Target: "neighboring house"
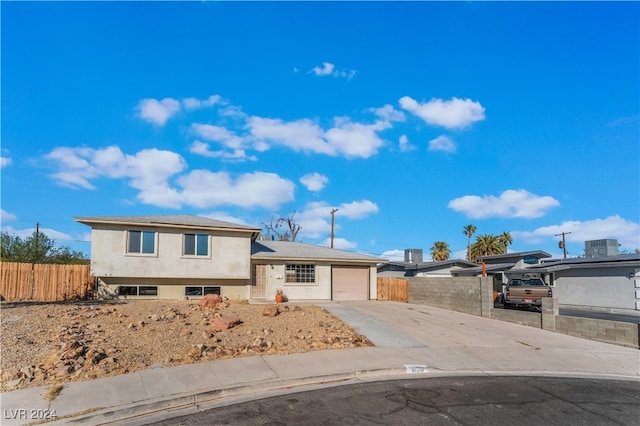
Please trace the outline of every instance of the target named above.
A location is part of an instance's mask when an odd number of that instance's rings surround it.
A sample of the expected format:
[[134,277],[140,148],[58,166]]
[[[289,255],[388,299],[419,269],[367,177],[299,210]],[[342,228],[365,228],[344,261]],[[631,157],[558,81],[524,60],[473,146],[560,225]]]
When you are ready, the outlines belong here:
[[497,255],[483,256],[479,258],[480,264],[473,264],[473,267],[455,268],[451,271],[453,276],[480,276],[482,273],[482,264],[484,261],[484,268],[488,276],[494,276],[494,281],[502,283],[506,283],[512,269],[521,269],[530,267],[541,263],[543,259],[552,257],[549,253],[539,250],[534,251],[520,252],[515,252]]
[[453,268],[471,268],[477,266],[477,264],[464,260],[458,259],[453,260],[424,262],[411,262],[391,261],[378,267],[378,276],[383,277],[450,277]]
[[554,297],[558,298],[560,305],[568,307],[585,307],[608,310],[640,311],[640,254],[625,254],[611,256],[584,258],[574,258],[549,262],[522,270],[513,270],[514,273],[536,273],[541,275],[547,283],[554,287]]
[[77,217],[75,221],[91,226],[91,270],[98,283],[98,291],[130,298],[170,299],[184,297],[195,298],[214,293],[233,299],[273,300],[276,288],[282,288],[289,299],[347,300],[376,298],[376,264],[385,260],[372,257],[308,244],[268,241],[255,241],[261,229],[190,215],[159,215],[151,216]]
[[255,241],[252,245],[251,257],[253,271],[250,298],[272,300],[276,289],[281,288],[289,300],[363,300],[376,299],[377,282],[376,265],[386,261],[380,258],[324,247],[297,242],[273,241]]
[[404,261],[391,261],[379,265],[377,269],[378,276],[383,277],[436,277],[451,276],[451,272],[452,268],[463,268],[477,266],[474,263],[458,259],[434,262],[423,262],[423,249],[410,248],[404,250]]

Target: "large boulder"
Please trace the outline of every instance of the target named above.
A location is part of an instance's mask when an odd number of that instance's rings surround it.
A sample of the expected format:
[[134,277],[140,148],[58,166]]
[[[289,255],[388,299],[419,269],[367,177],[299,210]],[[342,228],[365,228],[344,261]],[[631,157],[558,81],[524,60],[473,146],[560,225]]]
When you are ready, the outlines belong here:
[[279,311],[278,306],[274,305],[271,305],[267,306],[263,309],[262,314],[263,316],[274,317],[278,315]]
[[211,324],[211,330],[214,332],[219,331],[223,331],[236,326],[243,322],[237,317],[233,316],[221,316],[214,319]]
[[214,294],[207,294],[209,295],[205,295],[203,299],[199,302],[201,307],[206,308],[214,308],[223,300],[220,295]]

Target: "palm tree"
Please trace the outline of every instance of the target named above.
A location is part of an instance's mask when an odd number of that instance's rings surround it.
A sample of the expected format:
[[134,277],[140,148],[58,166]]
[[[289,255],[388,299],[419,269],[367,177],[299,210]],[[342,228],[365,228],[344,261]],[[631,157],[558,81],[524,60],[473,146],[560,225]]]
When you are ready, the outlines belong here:
[[463,228],[463,234],[468,237],[467,254],[467,260],[470,260],[470,253],[471,239],[473,235],[477,229],[474,225],[470,224]]
[[442,241],[436,241],[431,248],[431,256],[434,261],[440,261],[449,260],[451,252],[447,243]]
[[488,256],[493,255],[502,254],[506,253],[506,249],[505,245],[501,242],[499,238],[494,235],[490,234],[484,234],[476,237],[476,241],[470,248],[470,257],[476,261],[479,257],[484,256]]
[[498,238],[498,239],[502,245],[503,244],[505,248],[505,254],[507,251],[507,249],[509,245],[513,242],[513,239],[509,231],[504,231]]

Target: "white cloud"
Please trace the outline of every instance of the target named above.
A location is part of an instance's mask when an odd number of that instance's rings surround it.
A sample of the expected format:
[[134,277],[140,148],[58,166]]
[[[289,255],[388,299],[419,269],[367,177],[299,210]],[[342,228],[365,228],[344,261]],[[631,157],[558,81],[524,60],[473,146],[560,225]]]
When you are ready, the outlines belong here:
[[429,140],[429,145],[428,150],[433,151],[442,151],[452,153],[456,152],[456,146],[454,142],[446,136],[442,135],[430,141]]
[[447,101],[435,98],[425,103],[420,103],[408,96],[404,96],[399,101],[401,107],[421,118],[427,123],[431,125],[437,125],[449,128],[460,128],[465,127],[476,121],[480,121],[485,119],[485,108],[478,102],[467,99],[452,98],[451,100]]
[[194,110],[198,109],[211,107],[222,102],[221,96],[217,95],[211,95],[206,99],[202,100],[195,98],[191,97],[183,99],[182,103],[187,110]]
[[603,239],[617,239],[619,244],[624,248],[631,250],[640,249],[640,224],[626,220],[618,215],[614,215],[603,219],[596,219],[584,221],[566,221],[558,225],[552,225],[538,228],[533,231],[512,231],[514,239],[523,240],[531,244],[537,244],[550,239],[559,240],[558,234],[565,232],[565,238],[567,242],[583,243],[585,241]]
[[215,158],[220,158],[229,160],[233,160],[242,161],[247,160],[256,161],[257,157],[253,156],[249,156],[244,149],[234,149],[230,151],[218,150],[217,151],[211,150],[209,144],[198,141],[194,141],[189,147],[189,152],[196,154],[206,157]]
[[271,143],[285,146],[296,151],[327,154],[328,155],[336,155],[335,149],[331,146],[322,138],[323,132],[320,126],[308,119],[303,119],[290,122],[284,122],[279,119],[271,119],[254,116],[248,119],[247,125],[252,135],[257,139],[266,143]]
[[311,71],[312,72],[316,75],[319,76],[331,75],[334,71],[335,66],[331,63],[325,62],[324,61],[322,67],[318,67],[318,66],[314,67]]
[[[125,154],[117,147],[113,146],[104,149],[72,148],[55,148],[46,158],[53,162],[58,171],[50,175],[60,184],[78,188],[93,189],[92,179],[98,178],[127,179],[130,187],[138,190],[137,199],[146,204],[171,208],[179,208],[185,204],[201,208],[222,205],[232,205],[244,207],[254,207],[277,208],[282,204],[293,200],[295,185],[290,181],[280,178],[277,174],[257,172],[241,175],[234,181],[228,173],[216,173],[205,170],[196,170],[184,175],[180,175],[187,166],[183,158],[174,152],[154,149],[142,150],[133,155]],[[170,180],[175,178],[179,188],[172,186]]]
[[326,185],[329,181],[329,178],[316,172],[307,174],[300,178],[300,182],[310,191],[315,191],[313,192],[321,191]]
[[179,177],[177,181],[178,185],[183,188],[180,194],[184,203],[201,208],[224,205],[232,205],[245,208],[254,207],[262,207],[270,209],[276,209],[282,204],[293,200],[295,185],[291,181],[284,179],[273,173],[256,172],[239,175],[235,181],[227,172],[213,172],[206,170],[195,170],[186,175]]
[[0,156],[0,168],[3,168],[11,164],[12,162],[11,158],[3,156]]
[[384,143],[376,133],[390,127],[389,123],[385,121],[379,121],[373,124],[365,125],[360,123],[344,122],[341,121],[334,127],[328,130],[324,135],[329,144],[338,152],[348,157],[355,157],[368,158],[376,154],[378,150]]
[[17,216],[15,214],[8,212],[3,209],[0,209],[0,221],[4,221],[13,220],[17,219]]
[[393,250],[388,250],[382,253],[381,257],[390,261],[404,261],[404,250],[396,249],[391,249]]
[[[233,223],[242,225],[251,226],[255,226],[248,223],[243,219],[239,217],[231,215],[227,213],[220,211],[212,211],[205,214],[199,214],[199,216],[212,219]],[[259,225],[255,227],[260,227]]]
[[310,70],[309,73],[313,73],[317,76],[323,76],[344,77],[350,79],[356,75],[357,71],[355,70],[336,70],[334,64],[327,62],[323,62],[322,67],[317,66]]
[[238,149],[243,148],[246,142],[243,138],[223,127],[213,125],[196,123],[191,126],[192,131],[205,140],[218,142],[231,149]]
[[468,195],[454,199],[449,202],[448,207],[456,211],[461,212],[470,218],[480,219],[490,217],[521,218],[535,218],[544,216],[549,209],[561,205],[557,200],[549,196],[539,196],[531,193],[523,189],[518,190],[506,190],[498,197],[491,195],[480,196],[472,195]]
[[405,115],[402,111],[396,110],[391,104],[386,104],[382,107],[378,108],[371,108],[370,110],[379,117],[384,120],[389,121],[397,121],[402,122],[406,121]]
[[[343,238],[334,237],[333,248],[337,249],[346,250],[353,249],[357,247],[357,243],[348,240]],[[331,238],[329,237],[320,243],[319,245],[329,247],[331,246]]]
[[150,98],[148,99],[144,99],[140,101],[137,107],[138,112],[141,118],[145,120],[161,126],[165,124],[168,119],[180,111],[181,106],[178,100],[170,98],[165,98],[160,101],[156,99]]
[[416,149],[416,147],[410,144],[408,140],[408,137],[404,134],[399,137],[399,147],[401,152],[408,152]]
[[271,119],[254,116],[250,118],[247,124],[256,144],[271,144],[285,146],[296,151],[330,155],[332,156],[341,155],[352,157],[368,158],[377,153],[378,149],[385,142],[375,133],[391,126],[387,121],[379,121],[372,124],[353,123],[344,118],[336,119],[335,126],[325,131],[316,123],[308,119],[303,119],[290,122],[284,122],[279,119]]
[[379,211],[378,205],[368,200],[362,200],[348,203],[343,203],[339,205],[331,205],[324,202],[314,202],[308,203],[303,211],[296,213],[296,222],[302,226],[300,235],[309,238],[321,238],[330,234],[331,226],[331,211],[336,208],[338,209],[335,215],[336,222],[334,231],[341,229],[340,218],[345,218],[353,220],[362,219]]
[[[87,234],[82,234],[82,236],[74,236],[49,228],[43,227],[39,227],[38,231],[53,240],[72,241],[91,241],[89,236],[89,240],[87,240]],[[35,228],[15,229],[9,226],[3,228],[3,232],[13,235],[17,236],[23,239],[28,238],[32,236],[36,230]]]

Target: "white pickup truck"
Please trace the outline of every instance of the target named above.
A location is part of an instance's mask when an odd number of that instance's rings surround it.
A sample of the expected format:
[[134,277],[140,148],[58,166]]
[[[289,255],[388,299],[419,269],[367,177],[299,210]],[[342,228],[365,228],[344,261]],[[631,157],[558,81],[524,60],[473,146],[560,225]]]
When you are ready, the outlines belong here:
[[553,296],[552,288],[546,285],[542,279],[537,277],[521,277],[517,278],[510,278],[507,284],[504,296],[504,307],[508,308],[512,306],[535,306],[540,307],[542,304],[542,299]]

